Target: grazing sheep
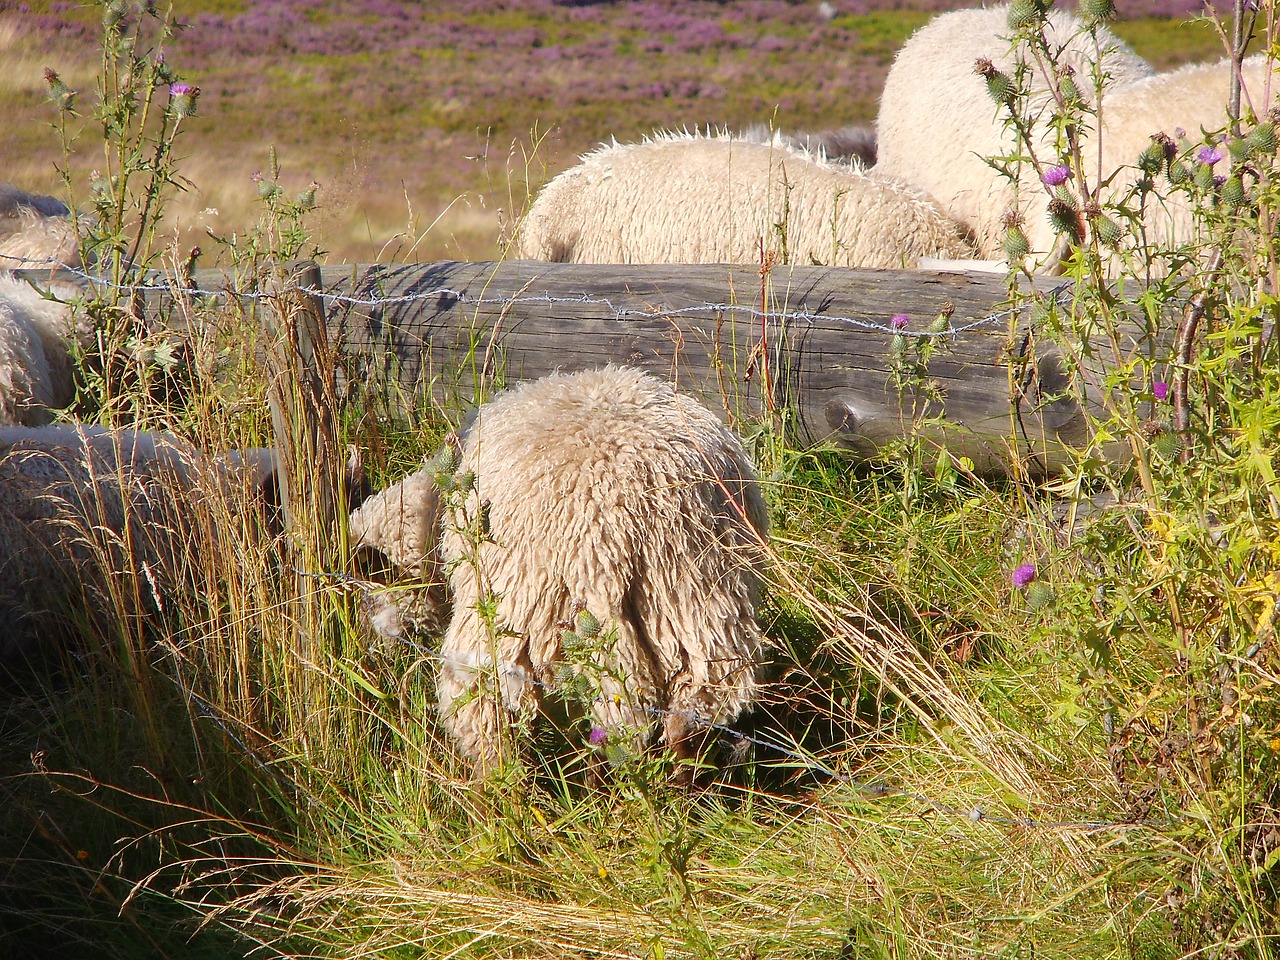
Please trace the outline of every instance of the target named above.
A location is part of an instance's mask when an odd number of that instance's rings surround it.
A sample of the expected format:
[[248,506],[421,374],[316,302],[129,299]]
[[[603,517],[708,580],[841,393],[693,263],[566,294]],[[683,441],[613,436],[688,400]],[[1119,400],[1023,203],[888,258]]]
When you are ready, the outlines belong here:
[[271,451],[253,451],[210,460],[176,437],[85,426],[55,425],[36,428],[0,427],[0,595],[0,664],[44,656],[77,639],[108,634],[124,615],[127,630],[142,624],[159,625],[178,613],[175,597],[193,596],[201,558],[208,555],[216,513],[264,490],[275,471]]
[[[886,78],[877,123],[877,162],[873,172],[904,179],[932,195],[944,213],[972,230],[981,257],[1000,259],[1005,229],[1001,218],[1016,206],[1024,218],[1033,256],[1045,256],[1055,247],[1055,236],[1046,216],[1048,197],[1029,165],[1016,200],[1014,186],[984,160],[1013,152],[1015,136],[1003,123],[1005,114],[989,96],[984,78],[975,72],[975,61],[984,57],[1005,73],[1013,73],[1015,59],[1009,49],[1008,5],[984,9],[963,9],[940,15],[913,34],[899,52]],[[1152,75],[1153,69],[1111,34],[1100,28],[1097,48],[1076,18],[1056,9],[1049,14],[1047,33],[1051,45],[1063,47],[1060,63],[1073,68],[1083,97],[1092,98],[1091,65],[1099,61],[1113,91]],[[1042,76],[1033,72],[1033,101],[1040,112],[1034,135],[1043,144],[1051,137],[1050,104]]]
[[866,126],[850,126],[829,130],[805,133],[788,133],[775,131],[763,124],[755,124],[746,128],[737,135],[739,139],[768,144],[780,142],[794,149],[816,155],[829,161],[856,164],[864,168],[872,167],[876,161],[876,138],[874,129]]
[[920,257],[955,259],[974,255],[960,231],[923,193],[899,180],[843,164],[835,164],[782,144],[763,144],[726,135],[671,135],[632,145],[611,145],[598,150],[545,185],[521,226],[518,246],[523,257],[563,262],[638,263],[760,263],[761,242],[791,263],[896,268],[914,266]]
[[80,254],[79,239],[75,221],[66,205],[55,198],[27,193],[8,183],[0,183],[0,268],[15,269],[20,267],[79,263]]
[[[455,609],[442,645],[438,692],[443,721],[461,750],[484,772],[504,754],[505,730],[514,720],[531,718],[565,666],[564,627],[583,609],[617,632],[591,713],[593,722],[611,737],[642,743],[661,718],[662,739],[677,755],[687,755],[707,724],[729,722],[747,708],[754,695],[762,639],[756,616],[759,565],[767,515],[748,460],[735,436],[701,405],[658,379],[635,370],[610,366],[595,371],[553,375],[519,386],[484,405],[464,438],[458,476],[476,478],[464,504],[446,510],[441,554],[449,569]],[[490,596],[498,598],[491,621],[481,612]]]
[[[49,409],[66,406],[75,396],[68,338],[73,334],[70,308],[66,303],[51,300],[11,273],[13,269],[80,262],[80,247],[75,222],[65,204],[52,197],[30,194],[6,183],[0,183],[0,424],[34,425],[49,422]],[[55,284],[57,295],[68,300],[74,292],[62,284]]]

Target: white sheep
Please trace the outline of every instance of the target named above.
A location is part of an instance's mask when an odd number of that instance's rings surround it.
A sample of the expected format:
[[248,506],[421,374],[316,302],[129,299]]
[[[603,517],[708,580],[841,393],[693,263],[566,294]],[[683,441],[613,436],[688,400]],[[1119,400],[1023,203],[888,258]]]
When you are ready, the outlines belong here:
[[75,294],[66,284],[50,284],[59,299],[49,299],[10,271],[25,267],[46,267],[79,262],[80,252],[76,223],[66,205],[52,197],[27,193],[7,183],[0,183],[0,424],[40,424],[50,420],[49,409],[66,406],[74,397],[70,340],[73,333],[70,306],[65,302]]
[[[1194,140],[1198,140],[1202,130],[1213,131],[1228,125],[1228,104],[1232,66],[1230,59],[1211,63],[1189,65],[1127,84],[1105,94],[1102,130],[1100,139],[1103,180],[1110,180],[1103,198],[1122,198],[1140,176],[1136,165],[1139,155],[1149,146],[1153,135],[1164,133],[1172,138],[1180,127]],[[1171,193],[1161,176],[1155,182],[1162,199],[1149,203],[1145,225],[1151,240],[1181,243],[1192,239],[1194,225],[1193,210],[1184,195]],[[1265,117],[1273,101],[1269,80],[1270,66],[1263,55],[1244,60],[1241,71],[1244,90],[1259,117]],[[1225,174],[1228,167],[1225,158],[1215,169]]]
[[[669,748],[683,757],[711,722],[726,723],[744,711],[753,699],[762,642],[756,612],[760,563],[767,516],[751,467],[737,438],[697,401],[676,392],[669,383],[635,370],[612,366],[587,372],[553,375],[521,385],[484,405],[464,437],[458,477],[475,476],[464,503],[447,507],[441,551],[450,573],[454,612],[442,644],[437,696],[444,723],[459,747],[483,772],[505,754],[509,724],[533,717],[565,664],[564,627],[583,609],[617,632],[590,714],[603,735],[639,744],[657,727]],[[482,611],[496,597],[491,619]]]
[[[0,425],[36,425],[48,422],[51,409],[65,407],[75,396],[71,342],[74,335],[70,304],[44,296],[27,282],[0,269]],[[64,285],[57,285],[59,296],[70,297],[72,292]]]
[[0,269],[8,269],[78,263],[80,256],[80,242],[75,220],[65,204],[53,197],[26,193],[11,184],[0,182]]
[[[1015,153],[1016,137],[1004,124],[1005,111],[989,96],[985,79],[974,71],[977,59],[985,58],[1011,76],[1016,58],[1010,52],[1008,6],[958,10],[937,16],[910,37],[898,54],[886,78],[877,123],[877,162],[873,172],[903,178],[932,195],[944,213],[972,230],[981,257],[1000,259],[1005,231],[1002,217],[1015,208],[1023,215],[1033,255],[1042,257],[1054,250],[1055,236],[1046,216],[1048,195],[1028,164],[1019,191],[985,159]],[[1152,75],[1152,68],[1106,30],[1100,28],[1096,46],[1076,17],[1055,9],[1049,15],[1046,33],[1052,47],[1062,48],[1059,64],[1072,67],[1080,93],[1091,102],[1093,63],[1100,63],[1113,91]],[[1032,102],[1038,112],[1034,135],[1038,151],[1048,142],[1050,105],[1045,77],[1032,72]]]
[[[442,468],[435,462],[368,498],[349,515],[349,539],[360,560],[370,568],[366,572],[393,583],[377,583],[363,597],[369,624],[379,637],[402,641],[409,632],[436,632],[445,625],[449,609],[439,552],[441,498],[434,479]],[[390,562],[391,570],[380,569],[365,555],[368,550]]]
[[974,255],[957,224],[943,215],[925,194],[900,180],[844,164],[831,163],[780,142],[764,144],[727,135],[664,134],[639,144],[606,146],[590,154],[544,186],[520,228],[519,250],[525,258],[583,263],[760,263],[762,245],[791,263],[894,268],[914,267],[920,257],[952,259]]
[[182,608],[174,599],[196,596],[195,580],[214,540],[217,519],[266,489],[275,469],[271,451],[256,450],[220,458],[205,458],[183,441],[167,435],[73,425],[0,428],[0,663],[47,655],[64,643],[107,634],[126,617],[126,630],[143,623],[159,627]]

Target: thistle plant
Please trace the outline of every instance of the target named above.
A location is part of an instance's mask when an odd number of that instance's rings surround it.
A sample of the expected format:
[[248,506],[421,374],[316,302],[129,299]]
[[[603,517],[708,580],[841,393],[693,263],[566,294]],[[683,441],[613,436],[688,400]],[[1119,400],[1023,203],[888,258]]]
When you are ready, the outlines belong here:
[[[1018,144],[1008,156],[991,159],[1021,189],[1042,189],[1063,269],[1074,285],[1073,301],[1063,307],[1022,289],[1035,268],[1018,213],[1005,218],[1010,297],[1033,316],[1032,336],[1050,338],[1068,361],[1075,398],[1088,419],[1092,442],[1053,490],[1075,494],[1102,489],[1133,510],[1103,538],[1086,532],[1060,541],[1055,592],[1026,563],[1013,572],[1013,583],[1033,610],[1052,602],[1065,623],[1095,623],[1074,641],[1082,669],[1078,704],[1097,712],[1111,752],[1117,785],[1134,796],[1139,780],[1169,808],[1197,811],[1185,839],[1189,849],[1218,852],[1210,867],[1201,864],[1176,879],[1183,948],[1205,947],[1231,930],[1248,955],[1267,955],[1258,898],[1274,901],[1280,880],[1275,857],[1259,856],[1257,835],[1240,822],[1276,822],[1275,756],[1249,733],[1280,721],[1274,702],[1257,696],[1275,674],[1274,638],[1258,600],[1280,544],[1280,500],[1274,455],[1280,432],[1280,358],[1272,329],[1279,304],[1275,116],[1240,111],[1215,131],[1161,130],[1123,172],[1101,179],[1086,159],[1102,137],[1108,79],[1098,66],[1085,78],[1062,69],[1046,28],[1047,4],[1017,0],[1008,22],[1019,64],[1006,83],[984,64],[977,66]],[[1152,212],[1173,203],[1189,209],[1192,229],[1172,240],[1159,239],[1148,227]],[[1103,50],[1098,25],[1115,14],[1110,0],[1083,0],[1079,10],[1086,49]],[[1253,27],[1238,4],[1234,45],[1227,53],[1238,63]],[[1048,79],[1048,114],[1025,83],[1031,74]],[[1208,898],[1194,892],[1212,876],[1229,894]],[[1268,21],[1265,47],[1274,51],[1276,23]],[[1201,941],[1191,929],[1217,930]]]

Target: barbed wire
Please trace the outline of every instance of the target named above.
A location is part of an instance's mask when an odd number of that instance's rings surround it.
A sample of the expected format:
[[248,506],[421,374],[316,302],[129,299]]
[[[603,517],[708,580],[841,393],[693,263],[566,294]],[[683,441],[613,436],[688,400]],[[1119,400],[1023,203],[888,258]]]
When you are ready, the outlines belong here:
[[[794,740],[782,734],[768,739],[708,720],[689,711],[672,710],[643,704],[637,708],[657,720],[671,717],[693,725],[721,733],[739,743],[745,743],[766,750],[811,772],[853,789],[870,799],[898,797],[914,801],[935,814],[1020,829],[1033,828],[1095,832],[1108,829],[1167,828],[1179,821],[1177,817],[1155,818],[1134,817],[1114,820],[1102,818],[1047,820],[1028,815],[1015,817],[993,813],[981,806],[961,807],[945,803],[906,787],[874,782],[838,771],[834,765],[800,747]],[[383,635],[437,665],[449,663],[475,673],[488,673],[530,685],[550,695],[559,695],[563,691],[530,675],[521,668],[494,669],[491,664],[477,664],[458,658],[448,658],[405,635]],[[335,572],[317,573],[295,570],[297,575],[354,586],[364,592],[390,592],[397,589]],[[608,703],[611,699],[601,696],[591,702]]]
[[[27,259],[0,254],[1,259],[37,266],[54,265],[79,278],[109,289],[177,294],[199,297],[218,297],[233,296],[256,302],[269,302],[283,293],[300,293],[337,306],[373,308],[445,300],[470,306],[555,305],[601,306],[612,314],[611,319],[620,322],[682,316],[736,314],[755,320],[812,323],[838,323],[868,331],[913,338],[937,338],[952,337],[975,329],[998,325],[1030,308],[1029,302],[958,325],[949,325],[942,329],[912,329],[859,317],[813,312],[806,307],[796,310],[762,310],[754,305],[720,302],[710,302],[678,308],[645,310],[618,306],[609,298],[593,296],[585,292],[575,296],[554,296],[548,293],[506,297],[471,296],[464,291],[444,286],[402,295],[383,297],[360,296],[295,285],[283,287],[277,294],[254,291],[209,290],[172,281],[161,283],[130,282],[118,283],[57,261]],[[1045,293],[1055,305],[1068,302],[1071,283],[1062,283]]]

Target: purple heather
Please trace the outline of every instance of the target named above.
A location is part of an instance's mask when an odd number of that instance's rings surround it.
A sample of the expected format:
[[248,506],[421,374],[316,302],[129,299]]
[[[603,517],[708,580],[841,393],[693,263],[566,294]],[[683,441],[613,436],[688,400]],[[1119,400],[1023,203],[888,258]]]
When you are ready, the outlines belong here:
[[1011,576],[1012,584],[1017,588],[1024,588],[1036,578],[1037,574],[1037,570],[1035,565],[1031,563],[1023,563],[1014,569]]
[[1058,186],[1064,183],[1073,176],[1070,167],[1066,165],[1055,165],[1047,168],[1042,176],[1042,180],[1047,186],[1054,187]]

